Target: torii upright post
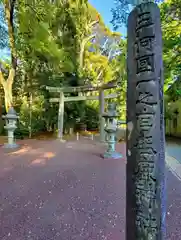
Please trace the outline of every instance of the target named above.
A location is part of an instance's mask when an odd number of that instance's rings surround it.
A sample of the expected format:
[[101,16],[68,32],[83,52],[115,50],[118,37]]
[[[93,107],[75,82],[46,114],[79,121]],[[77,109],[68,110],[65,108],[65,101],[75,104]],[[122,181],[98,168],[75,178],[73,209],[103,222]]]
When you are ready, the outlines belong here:
[[160,12],[158,7],[155,3],[149,2],[138,5],[130,14],[128,20],[128,80],[127,103],[127,160],[126,205],[126,240],[139,240],[144,239],[151,240],[161,240],[165,239],[165,217],[166,213],[165,204],[165,145],[163,109],[163,77],[162,54],[162,37],[160,19]]
[[64,95],[63,91],[60,92],[59,105],[58,120],[58,139],[62,140],[63,138],[63,131],[64,115]]
[[103,142],[105,141],[105,129],[104,131],[105,125],[105,119],[103,117],[105,105],[104,92],[103,88],[102,90],[101,88],[99,91],[99,125],[100,137],[100,141]]

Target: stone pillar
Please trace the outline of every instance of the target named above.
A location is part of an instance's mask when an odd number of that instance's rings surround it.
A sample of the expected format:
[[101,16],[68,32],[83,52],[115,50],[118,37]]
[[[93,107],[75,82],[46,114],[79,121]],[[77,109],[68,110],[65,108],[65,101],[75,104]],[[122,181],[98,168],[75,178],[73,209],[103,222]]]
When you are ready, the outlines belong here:
[[100,137],[100,141],[103,142],[105,141],[105,129],[104,131],[105,125],[105,120],[102,116],[104,113],[105,103],[104,94],[104,90],[100,89],[99,92],[99,125]]
[[126,171],[127,175],[126,190],[127,195],[126,200],[126,240],[135,240],[146,239],[161,240],[165,239],[165,217],[166,213],[165,204],[165,145],[163,109],[163,83],[162,48],[162,37],[160,19],[160,12],[158,6],[153,3],[144,3],[137,6],[130,14],[128,20],[128,58],[127,62],[128,72],[127,111],[127,167]]
[[62,92],[60,92],[59,106],[58,119],[58,139],[62,140],[63,138],[63,132],[64,116],[64,93]]

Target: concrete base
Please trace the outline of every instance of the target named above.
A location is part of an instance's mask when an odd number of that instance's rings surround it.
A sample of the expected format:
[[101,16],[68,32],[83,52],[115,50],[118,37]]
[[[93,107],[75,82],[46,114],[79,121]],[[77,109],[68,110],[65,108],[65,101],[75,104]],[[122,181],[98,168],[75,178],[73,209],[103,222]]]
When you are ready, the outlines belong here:
[[3,148],[10,149],[15,149],[19,147],[19,145],[15,143],[12,144],[6,143],[3,145]]
[[116,152],[106,152],[103,154],[103,158],[108,158],[119,159],[123,157],[124,156],[120,153]]

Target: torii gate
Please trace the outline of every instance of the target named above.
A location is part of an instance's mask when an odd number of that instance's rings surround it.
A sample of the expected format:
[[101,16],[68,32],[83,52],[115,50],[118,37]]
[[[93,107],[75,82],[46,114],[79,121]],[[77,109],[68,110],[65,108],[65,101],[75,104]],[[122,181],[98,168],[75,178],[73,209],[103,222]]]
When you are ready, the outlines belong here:
[[[59,102],[58,123],[58,137],[61,141],[63,137],[63,132],[64,112],[64,102],[76,101],[91,100],[99,100],[99,119],[100,127],[99,125],[100,135],[100,140],[103,142],[105,139],[105,134],[104,129],[105,121],[102,115],[104,113],[105,103],[105,99],[117,98],[117,94],[110,94],[106,96],[104,94],[104,90],[109,89],[116,88],[117,84],[116,83],[112,81],[113,82],[108,82],[108,83],[101,86],[92,86],[88,85],[75,87],[61,87],[63,88],[57,87],[52,87],[46,86],[46,90],[50,92],[56,93],[60,93],[60,97],[58,98],[50,98],[50,102],[55,103]],[[99,95],[87,96],[74,96],[66,97],[65,98],[64,93],[73,93],[78,92],[76,93],[85,92],[91,92],[93,91],[99,91]]]

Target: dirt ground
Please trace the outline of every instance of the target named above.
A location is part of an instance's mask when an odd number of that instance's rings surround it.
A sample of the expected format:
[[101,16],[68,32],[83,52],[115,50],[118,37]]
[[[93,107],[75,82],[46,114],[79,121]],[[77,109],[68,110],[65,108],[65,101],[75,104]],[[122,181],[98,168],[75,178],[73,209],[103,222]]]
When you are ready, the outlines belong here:
[[[92,240],[125,240],[125,169],[126,163],[125,158],[118,160],[106,160],[100,157],[100,154],[104,152],[105,146],[98,144],[92,140],[76,141],[71,141],[62,143],[57,140],[28,140],[20,142],[21,148],[15,152],[8,152],[0,146],[0,239],[3,240]],[[180,229],[181,223],[181,183],[172,173],[168,171],[167,196],[168,200],[167,217],[167,239],[176,240],[181,239]],[[119,151],[125,155],[125,145],[122,143],[117,146]]]

